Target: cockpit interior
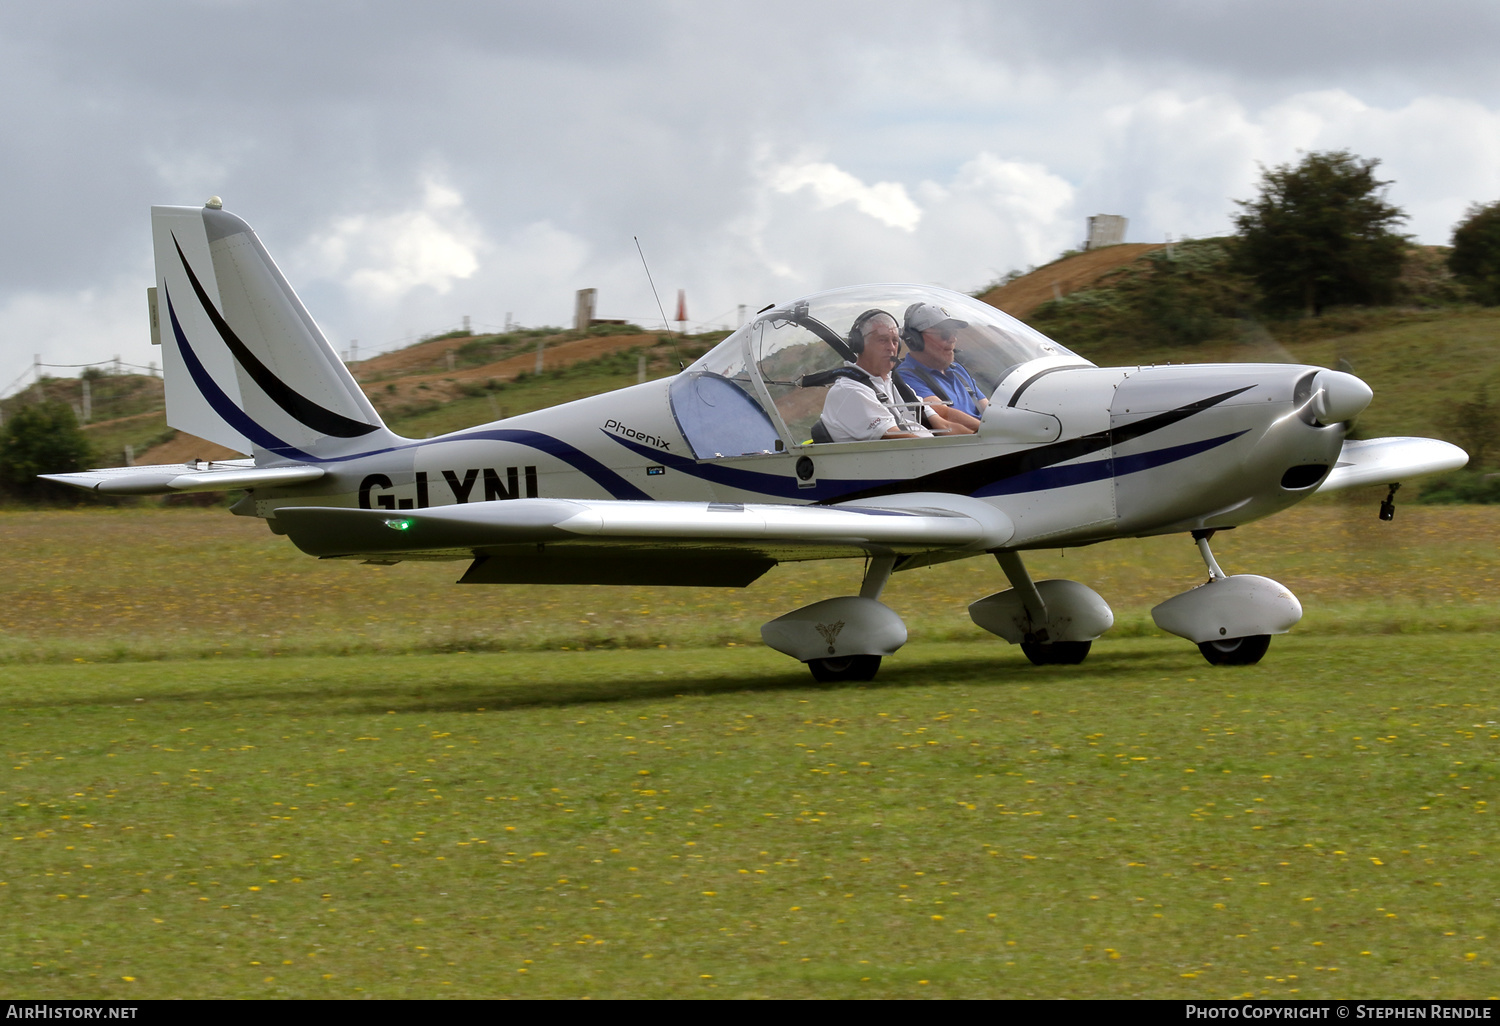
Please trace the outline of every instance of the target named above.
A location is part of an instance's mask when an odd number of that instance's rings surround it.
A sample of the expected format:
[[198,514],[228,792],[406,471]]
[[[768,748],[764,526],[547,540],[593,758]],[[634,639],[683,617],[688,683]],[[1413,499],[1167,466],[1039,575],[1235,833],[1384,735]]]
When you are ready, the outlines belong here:
[[[965,369],[983,396],[991,396],[1015,369],[1036,360],[1062,358],[1083,367],[1092,364],[1008,314],[968,296],[932,287],[905,285],[864,285],[819,293],[790,304],[766,308],[675,378],[669,392],[672,413],[698,460],[788,451],[799,446],[815,445],[828,434],[817,430],[834,371],[852,365],[857,358],[849,334],[857,319],[875,310],[886,312],[900,325],[906,312],[918,304],[934,304],[958,322],[954,360]],[[914,444],[943,444],[947,438],[915,439]],[[909,382],[919,395],[930,391],[915,382]]]

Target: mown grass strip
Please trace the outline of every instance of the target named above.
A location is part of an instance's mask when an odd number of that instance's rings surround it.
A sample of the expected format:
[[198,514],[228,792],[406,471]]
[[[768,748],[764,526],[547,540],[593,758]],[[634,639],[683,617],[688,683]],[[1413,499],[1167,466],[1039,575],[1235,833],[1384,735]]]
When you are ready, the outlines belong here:
[[1102,641],[1084,666],[1036,668],[996,642],[908,645],[870,686],[816,688],[797,666],[768,651],[711,649],[21,666],[6,669],[0,713],[0,900],[5,906],[0,997],[856,996],[1483,997],[1495,991],[1494,812],[1500,708],[1490,682],[1495,635],[1285,637],[1259,667],[1214,670],[1177,639]]
[[[307,557],[258,521],[211,509],[0,513],[0,664],[310,655],[759,646],[759,625],[789,610],[830,596],[856,593],[863,566],[854,560],[782,565],[747,589],[454,586],[464,562],[379,567]],[[1214,548],[1225,571],[1273,576],[1299,595],[1306,612],[1298,634],[1465,632],[1500,630],[1499,507],[1401,507],[1393,524],[1375,519],[1379,490],[1368,500],[1319,501],[1214,537]],[[1100,591],[1116,612],[1115,637],[1156,635],[1150,607],[1205,579],[1196,548],[1185,534],[1026,554],[1033,576],[1077,579]],[[917,641],[980,641],[990,637],[970,622],[965,608],[973,600],[1008,586],[992,558],[979,557],[895,575],[883,599],[902,615]]]

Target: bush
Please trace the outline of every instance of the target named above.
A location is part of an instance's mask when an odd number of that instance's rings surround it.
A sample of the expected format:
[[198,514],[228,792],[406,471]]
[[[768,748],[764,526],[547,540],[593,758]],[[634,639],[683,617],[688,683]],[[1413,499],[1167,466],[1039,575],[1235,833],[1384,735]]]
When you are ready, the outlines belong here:
[[37,475],[74,472],[87,469],[94,459],[92,447],[80,428],[70,405],[59,400],[24,406],[12,413],[0,431],[0,495],[25,501],[77,502],[85,494],[69,487],[39,480]]
[[1403,262],[1402,270],[1395,287],[1395,298],[1398,304],[1427,308],[1437,308],[1463,302],[1470,298],[1470,291],[1453,273],[1449,264],[1451,252],[1447,247],[1416,245],[1409,249]]
[[1478,468],[1485,465],[1487,456],[1500,442],[1500,407],[1490,401],[1487,384],[1480,384],[1469,401],[1459,403],[1444,410],[1435,417],[1437,424],[1449,438],[1466,450],[1470,457],[1469,467]]
[[1107,278],[1102,284],[1041,305],[1028,322],[1070,347],[1111,342],[1132,342],[1144,345],[1191,345],[1232,334],[1236,323],[1258,298],[1251,282],[1231,268],[1231,256],[1222,241],[1198,240],[1175,245],[1171,258],[1163,249]]
[[1452,238],[1453,246],[1448,259],[1448,266],[1456,277],[1468,287],[1472,298],[1486,305],[1500,305],[1500,200],[1487,205],[1474,205],[1469,208],[1466,218],[1455,227]]
[[1451,477],[1435,480],[1424,485],[1416,500],[1420,504],[1500,504],[1500,475],[1493,474],[1461,473]]
[[644,329],[637,325],[629,322],[621,324],[592,324],[585,330],[584,335],[591,337],[622,335],[630,335],[645,334]]

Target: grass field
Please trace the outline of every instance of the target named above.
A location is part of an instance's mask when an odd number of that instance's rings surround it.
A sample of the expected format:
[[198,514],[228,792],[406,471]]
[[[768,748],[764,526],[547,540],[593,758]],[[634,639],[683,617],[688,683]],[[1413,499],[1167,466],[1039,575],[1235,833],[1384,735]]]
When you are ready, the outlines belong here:
[[871,685],[827,688],[755,640],[759,623],[795,605],[857,588],[856,563],[781,567],[747,590],[452,587],[459,565],[375,567],[310,560],[254,522],[196,509],[0,514],[0,868],[0,997],[339,996],[1276,996],[1487,997],[1499,991],[1494,813],[1500,709],[1492,670],[1500,621],[1493,507],[1402,507],[1394,524],[1378,523],[1371,503],[1325,502],[1214,539],[1226,570],[1276,576],[1300,594],[1308,615],[1256,668],[1211,668],[1181,640],[1156,636],[1148,607],[1203,577],[1191,543],[1176,537],[1032,555],[1033,572],[1088,581],[1112,602],[1121,623],[1080,668],[1032,668],[1017,651],[969,625],[962,606],[1004,584],[985,560],[897,575],[885,598],[911,623],[913,638]]
[[693,650],[291,659],[14,668],[6,673],[3,901],[6,908],[0,990],[6,997],[346,996],[1288,996],[1483,997],[1496,993],[1494,825],[1497,701],[1490,686],[1493,635],[1427,636],[1288,639],[1258,668],[1214,672],[1184,645],[1142,638],[1101,645],[1087,669],[1035,668],[994,644],[915,644],[871,686],[823,689],[768,651]]
[[[759,645],[759,624],[801,604],[856,591],[862,568],[855,560],[780,566],[746,590],[512,586],[453,586],[466,563],[410,563],[387,567],[311,559],[268,531],[261,521],[209,509],[121,509],[0,514],[0,663],[244,656]],[[1272,519],[1215,536],[1214,550],[1227,573],[1264,573],[1292,587],[1307,611],[1298,633],[1325,635],[1398,632],[1499,630],[1500,509],[1402,505],[1393,524],[1376,520],[1377,492],[1307,505]],[[1116,611],[1115,637],[1155,635],[1149,607],[1201,581],[1205,573],[1194,545],[1183,535],[1029,554],[1034,577],[1070,577],[1095,587]],[[978,558],[895,575],[884,599],[906,619],[916,641],[979,641],[991,637],[968,621],[967,603],[1008,586],[992,559]]]

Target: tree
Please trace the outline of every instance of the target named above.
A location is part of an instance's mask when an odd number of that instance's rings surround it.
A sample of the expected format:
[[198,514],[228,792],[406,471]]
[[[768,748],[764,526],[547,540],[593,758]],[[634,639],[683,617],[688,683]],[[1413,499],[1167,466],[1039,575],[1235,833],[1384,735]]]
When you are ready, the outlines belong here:
[[76,499],[82,495],[73,489],[37,480],[39,474],[72,472],[87,469],[93,458],[91,445],[79,426],[70,405],[59,400],[24,406],[9,417],[0,432],[0,491],[9,497],[35,501],[40,500]]
[[1274,309],[1301,310],[1314,317],[1327,306],[1340,303],[1376,304],[1390,301],[1410,241],[1393,230],[1407,215],[1382,199],[1381,190],[1391,183],[1374,177],[1379,160],[1359,158],[1346,151],[1311,152],[1296,167],[1286,164],[1262,170],[1259,198],[1236,202],[1242,212],[1234,218],[1239,234],[1235,263],[1258,283],[1267,305]]
[[1468,210],[1465,219],[1453,228],[1452,249],[1448,259],[1449,268],[1460,281],[1468,286],[1471,297],[1486,305],[1500,305],[1500,200],[1486,205],[1473,204]]

